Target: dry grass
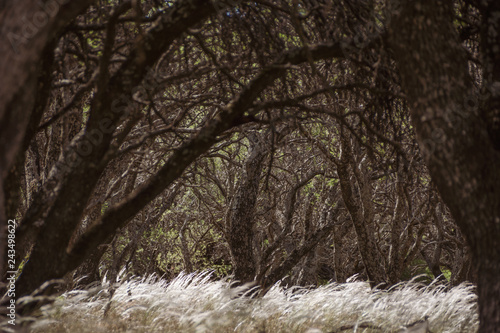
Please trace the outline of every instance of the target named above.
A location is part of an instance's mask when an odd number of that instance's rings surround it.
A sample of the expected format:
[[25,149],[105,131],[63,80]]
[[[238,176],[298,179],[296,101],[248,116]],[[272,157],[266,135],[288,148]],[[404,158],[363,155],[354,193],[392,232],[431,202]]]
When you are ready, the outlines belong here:
[[332,283],[315,289],[290,288],[285,289],[276,284],[262,299],[236,297],[227,280],[210,281],[210,273],[196,274],[182,274],[170,282],[152,277],[121,282],[110,302],[108,313],[104,315],[105,309],[109,302],[106,289],[76,290],[64,294],[52,305],[42,308],[42,314],[31,326],[32,332],[248,332],[396,332],[403,326],[428,316],[429,328],[433,333],[448,332],[476,332],[478,327],[477,300],[471,285],[463,285],[447,290],[442,286],[424,286],[413,282],[403,283],[387,291],[371,290],[366,282],[353,281],[343,284]]

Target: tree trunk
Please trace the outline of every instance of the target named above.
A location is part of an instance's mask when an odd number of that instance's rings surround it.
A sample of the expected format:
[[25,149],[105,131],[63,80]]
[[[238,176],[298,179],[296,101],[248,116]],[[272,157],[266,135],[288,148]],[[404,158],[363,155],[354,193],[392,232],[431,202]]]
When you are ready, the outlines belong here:
[[179,235],[181,246],[180,245],[182,256],[183,256],[184,270],[186,273],[190,273],[194,271],[193,266],[191,260],[191,253],[190,255],[188,244],[185,236],[187,224],[190,221],[186,220],[183,224],[179,230]]
[[[24,295],[37,288],[40,284],[49,279],[62,276],[71,269],[74,263],[68,265],[67,253],[70,239],[78,225],[87,202],[112,155],[110,148],[114,131],[122,121],[123,115],[134,110],[134,106],[129,97],[134,89],[142,83],[142,88],[155,84],[144,79],[148,76],[148,67],[155,63],[175,39],[197,23],[207,18],[214,10],[210,3],[199,0],[182,2],[171,8],[172,17],[166,15],[162,17],[166,22],[156,22],[159,26],[148,30],[148,38],[143,38],[135,45],[128,58],[112,76],[106,71],[101,72],[97,80],[97,90],[92,100],[88,119],[85,130],[75,137],[57,164],[57,171],[49,182],[55,185],[45,186],[39,201],[34,202],[32,206],[35,211],[49,202],[49,208],[30,258],[17,282],[20,294]],[[32,224],[38,215],[27,213],[22,223]],[[142,52],[145,48],[149,51],[145,56]],[[50,196],[54,197],[53,201],[45,198]],[[184,17],[191,17],[187,21]],[[151,41],[156,37],[155,42]]]
[[11,207],[14,203],[4,193],[5,180],[18,155],[23,142],[32,111],[35,106],[35,99],[37,88],[37,84],[42,56],[46,55],[45,50],[56,37],[63,27],[67,24],[90,4],[92,0],[79,1],[62,4],[56,3],[54,8],[46,8],[41,2],[34,0],[25,0],[23,1],[10,1],[0,7],[0,53],[2,57],[0,64],[0,76],[2,80],[2,88],[0,92],[0,236],[1,240],[0,253],[0,276],[3,276],[4,265],[6,238],[5,230],[7,218],[11,219],[16,217],[6,215],[5,206]]
[[403,185],[404,179],[400,179],[403,175],[397,174],[395,188],[396,186],[396,201],[392,219],[391,238],[391,245],[389,257],[389,266],[387,270],[390,283],[395,284],[400,281],[400,276],[403,270],[403,259],[401,251],[402,246],[401,241],[401,236],[403,232],[403,220],[406,207]]
[[288,256],[279,266],[271,270],[271,272],[264,277],[263,276],[259,282],[262,289],[261,295],[264,295],[274,284],[291,270],[307,255],[316,248],[316,246],[331,234],[335,226],[334,220],[337,218],[338,210],[324,210],[321,223],[322,227],[317,229],[316,231],[307,236],[303,243],[295,247],[293,251]]
[[[375,238],[373,227],[373,215],[369,213],[367,207],[371,203],[367,202],[372,199],[366,196],[362,189],[358,191],[355,189],[356,184],[351,175],[352,162],[353,158],[350,143],[346,133],[341,133],[341,140],[342,152],[340,160],[337,164],[337,171],[339,178],[343,201],[348,211],[354,226],[359,250],[371,285],[375,286],[380,284],[384,285],[387,283],[387,279],[381,254],[379,253]],[[363,187],[361,183],[358,187]]]
[[250,136],[251,150],[245,164],[245,168],[240,180],[240,184],[235,195],[229,216],[228,226],[229,225],[228,239],[234,270],[235,279],[241,283],[250,282],[254,280],[256,273],[256,264],[253,252],[254,216],[254,212],[258,194],[263,162],[267,154],[267,150],[260,138]]
[[[500,93],[500,72],[499,68],[500,52],[498,44],[482,40],[484,93],[479,94],[468,71],[467,55],[461,44],[454,26],[453,1],[439,1],[421,0],[417,1],[403,1],[401,11],[393,18],[389,41],[402,79],[402,85],[411,108],[411,115],[421,150],[433,180],[472,249],[473,259],[479,274],[478,286],[480,319],[480,332],[500,332],[500,233],[500,155],[494,133],[488,123],[487,115],[498,114]],[[484,6],[491,12],[492,20],[483,23],[483,28],[494,34],[498,43],[500,14],[498,1],[483,1]],[[484,24],[490,24],[489,29],[484,28]]]

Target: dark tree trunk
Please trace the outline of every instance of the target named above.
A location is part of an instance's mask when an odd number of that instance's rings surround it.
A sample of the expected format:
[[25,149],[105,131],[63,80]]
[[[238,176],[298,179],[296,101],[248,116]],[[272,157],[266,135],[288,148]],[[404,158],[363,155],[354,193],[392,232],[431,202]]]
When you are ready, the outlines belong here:
[[402,79],[402,85],[411,108],[412,121],[415,128],[420,147],[432,177],[443,199],[470,245],[479,276],[478,285],[480,320],[480,332],[500,332],[500,240],[500,153],[494,130],[488,123],[491,115],[499,114],[500,88],[500,61],[499,37],[500,10],[498,1],[482,1],[491,20],[482,23],[484,31],[493,36],[483,36],[482,50],[484,90],[481,94],[475,89],[468,71],[467,55],[461,44],[454,24],[453,1],[439,1],[421,0],[417,1],[403,1],[400,13],[393,18],[389,41]]
[[[148,73],[148,67],[155,63],[171,43],[186,30],[209,16],[215,9],[210,3],[198,0],[182,2],[171,8],[172,16],[165,15],[160,25],[148,31],[148,37],[141,40],[130,53],[128,60],[124,62],[112,77],[105,71],[101,72],[97,80],[97,91],[92,100],[86,129],[74,138],[57,165],[58,170],[48,182],[53,185],[45,186],[40,195],[34,201],[32,208],[23,219],[23,223],[30,225],[39,217],[39,208],[48,206],[46,216],[30,256],[17,283],[21,296],[37,288],[40,284],[49,279],[62,276],[73,268],[74,263],[68,264],[67,251],[72,236],[80,221],[87,202],[112,155],[110,147],[114,132],[125,114],[134,110],[130,99],[124,101],[124,96],[131,96],[133,88],[138,87]],[[144,56],[142,49],[149,49],[148,53]],[[153,84],[145,81],[144,85]],[[46,200],[51,196],[54,200]],[[110,237],[107,233],[104,238]],[[156,37],[155,42],[150,42]]]
[[351,218],[356,234],[358,246],[371,286],[384,285],[388,282],[384,268],[383,258],[379,252],[375,238],[373,215],[369,213],[369,208],[371,198],[364,193],[363,185],[358,178],[358,184],[361,189],[357,191],[355,178],[351,171],[353,158],[351,144],[345,131],[341,138],[342,153],[340,159],[337,163],[337,169],[343,200]]
[[261,295],[265,294],[273,285],[291,270],[307,255],[317,247],[317,245],[330,235],[334,228],[338,212],[338,210],[331,211],[325,210],[321,219],[322,220],[320,224],[323,226],[307,236],[303,243],[295,247],[288,257],[277,267],[273,269],[264,278],[263,276],[259,282],[262,289]]
[[230,208],[227,237],[232,259],[232,263],[234,267],[234,278],[240,283],[250,282],[254,280],[256,273],[256,265],[253,247],[254,226],[255,222],[254,213],[258,194],[262,168],[264,160],[267,155],[267,148],[264,144],[263,139],[255,136],[250,136],[251,149],[246,161],[244,170],[241,176],[240,183]]
[[[37,81],[39,77],[42,59],[46,54],[45,50],[57,37],[61,30],[65,26],[91,3],[91,0],[72,2],[59,5],[48,14],[46,8],[40,8],[41,2],[34,0],[26,0],[22,1],[9,1],[0,8],[0,53],[2,57],[0,64],[0,76],[2,80],[0,94],[0,241],[0,276],[3,276],[5,253],[5,231],[7,218],[11,219],[16,217],[6,215],[5,206],[9,206],[9,215],[14,211],[10,208],[15,206],[16,197],[6,197],[4,190],[5,182],[9,172],[21,150],[29,121],[33,119],[31,114],[34,107],[43,107],[43,105],[35,106],[35,101],[43,103],[43,98],[39,100],[40,94],[37,94]],[[44,14],[44,25],[34,18],[34,14],[38,14],[37,18]],[[10,182],[8,187],[9,193],[12,189]]]

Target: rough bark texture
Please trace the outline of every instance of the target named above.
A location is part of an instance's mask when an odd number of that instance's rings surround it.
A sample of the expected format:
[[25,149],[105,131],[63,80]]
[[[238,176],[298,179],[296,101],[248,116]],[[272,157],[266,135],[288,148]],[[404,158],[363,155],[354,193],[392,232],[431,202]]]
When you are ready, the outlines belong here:
[[37,86],[42,57],[46,54],[44,51],[68,23],[91,4],[93,0],[77,1],[61,4],[54,1],[50,9],[37,0],[9,1],[0,10],[0,52],[3,58],[0,64],[0,76],[2,80],[0,94],[0,234],[2,246],[0,246],[0,276],[3,276],[5,252],[4,244],[6,244],[4,230],[6,226],[6,218],[14,218],[14,216],[6,216],[5,205],[11,206],[10,201],[5,195],[3,190],[6,178],[21,148],[32,111],[35,106],[35,96],[39,96],[36,90],[43,91],[44,86]]
[[[495,59],[497,65],[500,54],[498,43],[487,39],[483,57],[485,65],[484,79],[485,91],[478,96],[468,71],[466,54],[460,43],[453,21],[453,1],[404,1],[399,15],[394,17],[389,41],[402,79],[402,84],[411,107],[412,119],[420,146],[432,177],[441,195],[471,247],[479,275],[478,286],[480,318],[480,332],[500,332],[500,225],[500,152],[496,147],[495,139],[484,115],[495,114],[500,90],[490,88],[499,85],[498,65],[492,66],[491,59]],[[486,22],[490,27],[483,27],[498,39],[499,30],[498,2],[485,0],[484,4],[492,12],[491,17],[496,19]]]
[[351,145],[345,132],[341,139],[342,152],[340,160],[337,164],[337,172],[339,177],[342,196],[345,206],[349,212],[356,233],[359,250],[370,282],[372,286],[381,285],[385,285],[388,281],[384,270],[384,266],[375,239],[373,224],[373,217],[368,208],[370,204],[371,196],[364,196],[362,183],[358,181],[358,185],[362,190],[356,190],[356,183],[351,175],[351,169],[356,167],[352,165],[353,158]]
[[263,141],[256,136],[250,136],[251,148],[246,161],[244,170],[229,213],[229,228],[227,236],[231,254],[234,271],[234,278],[241,283],[250,282],[254,280],[256,273],[256,264],[254,256],[253,242],[255,218],[254,214],[262,171],[263,163],[268,154],[268,150]]

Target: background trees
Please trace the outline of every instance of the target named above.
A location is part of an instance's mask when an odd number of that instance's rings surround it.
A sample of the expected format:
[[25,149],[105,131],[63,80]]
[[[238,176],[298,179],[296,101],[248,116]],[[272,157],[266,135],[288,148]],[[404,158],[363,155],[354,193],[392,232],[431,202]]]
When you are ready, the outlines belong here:
[[[492,2],[455,1],[431,2],[331,1],[97,1],[61,3],[54,1],[43,6],[30,1],[8,2],[2,10],[3,91],[0,95],[2,218],[17,218],[16,261],[23,264],[17,287],[25,295],[45,281],[75,272],[91,281],[107,270],[114,272],[125,265],[135,274],[155,273],[172,275],[181,270],[216,269],[221,275],[231,273],[241,282],[255,281],[264,288],[288,275],[288,284],[317,284],[332,279],[343,281],[356,272],[376,285],[391,285],[423,271],[434,277],[443,274],[454,283],[478,278],[483,331],[498,327],[498,286],[493,283],[498,269],[498,104],[497,69],[498,7]],[[467,236],[468,250],[460,232]],[[26,21],[35,27],[28,31]]]

